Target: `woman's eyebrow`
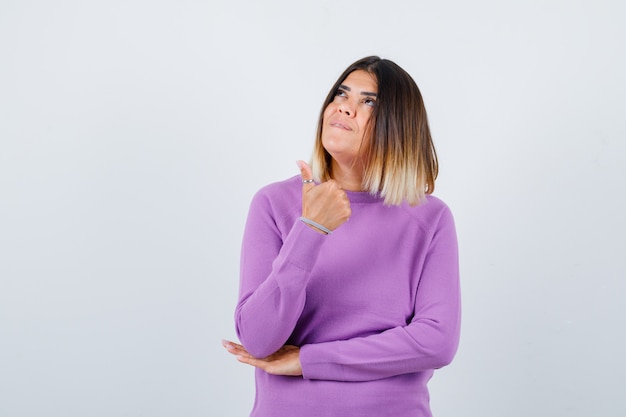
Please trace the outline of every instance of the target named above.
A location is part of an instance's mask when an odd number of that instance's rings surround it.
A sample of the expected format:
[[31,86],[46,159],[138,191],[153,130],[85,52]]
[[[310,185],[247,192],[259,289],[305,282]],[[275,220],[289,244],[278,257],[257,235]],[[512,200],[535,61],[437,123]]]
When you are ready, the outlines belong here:
[[[360,93],[361,95],[377,97],[377,93],[364,91]],[[343,89],[349,92],[351,91],[351,88],[343,84],[338,87],[341,89]]]

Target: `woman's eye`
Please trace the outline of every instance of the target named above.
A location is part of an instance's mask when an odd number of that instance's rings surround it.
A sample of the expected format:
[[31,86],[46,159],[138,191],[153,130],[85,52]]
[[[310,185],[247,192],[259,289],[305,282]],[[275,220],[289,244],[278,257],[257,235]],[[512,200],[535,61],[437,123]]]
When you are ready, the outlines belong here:
[[364,103],[369,106],[374,107],[376,106],[376,101],[373,99],[368,98],[364,100]]
[[336,92],[335,96],[340,97],[346,97],[347,95],[345,91],[340,89]]

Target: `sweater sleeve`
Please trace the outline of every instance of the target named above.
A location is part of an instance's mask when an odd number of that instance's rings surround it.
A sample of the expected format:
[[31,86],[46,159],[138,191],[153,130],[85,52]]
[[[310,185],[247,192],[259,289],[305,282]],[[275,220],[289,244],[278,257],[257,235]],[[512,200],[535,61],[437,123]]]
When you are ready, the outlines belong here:
[[460,332],[460,291],[457,240],[452,216],[447,207],[440,218],[425,259],[415,301],[414,314],[409,324],[389,329],[378,334],[345,340],[305,345],[301,347],[300,356],[304,378],[309,379],[345,381],[369,381],[404,374],[440,368],[451,362],[457,350]]
[[235,313],[236,331],[240,341],[249,353],[260,358],[270,355],[283,346],[293,331],[305,304],[306,288],[310,276],[310,272],[317,259],[322,244],[326,236],[316,232],[301,222],[295,221],[284,238],[278,226],[286,218],[278,218],[272,209],[272,204],[265,194],[257,192],[251,204],[243,237],[240,271],[240,291]]

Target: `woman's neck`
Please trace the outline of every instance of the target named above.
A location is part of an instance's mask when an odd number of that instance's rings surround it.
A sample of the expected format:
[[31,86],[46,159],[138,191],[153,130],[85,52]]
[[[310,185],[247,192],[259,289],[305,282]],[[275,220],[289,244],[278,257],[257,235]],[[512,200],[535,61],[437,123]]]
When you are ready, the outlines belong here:
[[332,173],[332,178],[339,183],[339,184],[344,190],[353,191],[363,191],[362,187],[364,170],[361,162],[351,164],[348,166],[341,165],[333,159],[331,163]]

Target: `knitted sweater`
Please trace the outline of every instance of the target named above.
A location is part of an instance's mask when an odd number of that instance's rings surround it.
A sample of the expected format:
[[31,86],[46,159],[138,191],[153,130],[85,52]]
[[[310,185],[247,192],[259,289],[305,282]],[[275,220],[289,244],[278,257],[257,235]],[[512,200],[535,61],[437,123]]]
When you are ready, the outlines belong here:
[[240,292],[235,314],[237,335],[244,346],[255,357],[266,357],[286,344],[299,346],[303,377],[274,376],[256,368],[256,397],[251,417],[378,417],[431,416],[427,384],[434,370],[450,363],[457,349],[460,330],[460,292],[456,234],[451,212],[442,201],[432,196],[419,206],[385,206],[381,198],[362,192],[347,192],[352,212],[350,219],[329,235],[320,234],[298,220],[301,213],[301,182],[299,176],[264,187],[253,197],[245,230],[242,247]]

